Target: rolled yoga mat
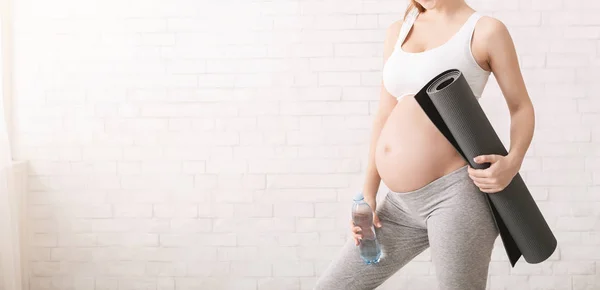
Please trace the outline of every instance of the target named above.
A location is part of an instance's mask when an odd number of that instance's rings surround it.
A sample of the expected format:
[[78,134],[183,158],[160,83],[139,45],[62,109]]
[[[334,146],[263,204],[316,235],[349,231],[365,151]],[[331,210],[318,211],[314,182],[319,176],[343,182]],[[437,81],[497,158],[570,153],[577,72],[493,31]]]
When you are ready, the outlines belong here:
[[[490,163],[479,164],[474,162],[473,158],[479,155],[492,154],[507,156],[507,152],[461,72],[456,69],[450,69],[441,73],[428,82],[414,97],[434,124],[469,164],[474,169],[484,169],[490,167]],[[522,255],[528,263],[539,263],[547,259],[556,249],[557,241],[520,175],[517,173],[507,187],[499,192],[490,194],[479,191],[486,196],[496,224],[512,267]]]

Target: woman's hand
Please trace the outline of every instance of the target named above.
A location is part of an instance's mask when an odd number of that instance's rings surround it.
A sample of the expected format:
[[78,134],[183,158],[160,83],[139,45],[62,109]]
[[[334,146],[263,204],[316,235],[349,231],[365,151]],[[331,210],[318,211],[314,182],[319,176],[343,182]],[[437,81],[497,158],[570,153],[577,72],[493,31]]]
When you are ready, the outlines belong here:
[[509,157],[495,154],[491,154],[489,155],[480,155],[474,158],[475,162],[480,164],[485,163],[491,163],[490,167],[483,169],[475,169],[468,165],[468,172],[470,177],[482,192],[491,193],[495,193],[505,189],[517,173],[520,167],[519,163]]
[[[365,199],[365,202],[370,206],[373,211],[373,223],[375,227],[380,228],[382,225],[380,221],[376,212],[376,202],[375,200]],[[352,219],[350,221],[351,229],[355,243],[357,247],[360,243],[360,239],[362,239],[362,235],[361,228],[358,226],[354,225],[354,223]]]

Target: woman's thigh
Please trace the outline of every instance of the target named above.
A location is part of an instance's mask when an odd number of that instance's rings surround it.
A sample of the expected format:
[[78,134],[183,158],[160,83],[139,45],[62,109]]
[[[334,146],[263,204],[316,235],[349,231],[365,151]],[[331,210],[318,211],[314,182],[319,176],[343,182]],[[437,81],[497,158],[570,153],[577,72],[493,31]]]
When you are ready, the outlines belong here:
[[452,192],[443,193],[451,196],[430,214],[427,220],[428,235],[431,249],[431,255],[439,285],[441,290],[458,289],[485,290],[487,282],[488,269],[494,244],[499,232],[494,221],[493,216],[486,199],[485,193],[481,192],[472,181],[468,179],[449,188]]
[[345,243],[338,254],[321,275],[316,284],[316,290],[373,290],[429,246],[426,229],[418,224],[406,209],[387,198],[378,204],[377,212],[382,224],[382,228],[376,228],[376,232],[382,251],[382,256],[379,263],[368,265],[361,259],[358,248],[351,237]]

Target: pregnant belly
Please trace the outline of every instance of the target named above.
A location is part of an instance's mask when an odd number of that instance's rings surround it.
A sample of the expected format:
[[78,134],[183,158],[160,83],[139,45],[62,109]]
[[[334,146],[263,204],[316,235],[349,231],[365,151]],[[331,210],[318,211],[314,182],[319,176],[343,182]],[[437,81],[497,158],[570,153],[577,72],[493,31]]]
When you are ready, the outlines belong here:
[[382,130],[376,146],[375,161],[378,172],[386,186],[391,190],[397,192],[413,191],[422,187],[428,183],[458,168],[468,164],[434,125],[412,96],[406,96],[400,100],[388,118]]

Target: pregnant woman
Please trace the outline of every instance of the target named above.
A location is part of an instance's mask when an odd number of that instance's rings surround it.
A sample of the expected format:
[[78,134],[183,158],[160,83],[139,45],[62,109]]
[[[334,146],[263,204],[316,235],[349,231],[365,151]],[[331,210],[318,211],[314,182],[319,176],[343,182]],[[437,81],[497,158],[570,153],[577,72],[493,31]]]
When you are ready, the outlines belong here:
[[[518,172],[533,135],[534,125],[534,110],[523,81],[513,42],[505,25],[496,19],[479,14],[462,0],[412,0],[403,19],[388,27],[384,48],[384,65],[379,108],[374,121],[368,164],[363,192],[366,201],[374,210],[374,223],[383,254],[378,264],[368,265],[363,262],[356,247],[361,239],[360,228],[351,224],[353,235],[318,280],[315,290],[331,290],[374,289],[425,249],[430,248],[439,289],[482,290],[486,288],[488,269],[494,242],[499,234],[484,194],[493,194],[505,188]],[[478,100],[492,71],[506,100],[511,116],[509,155],[482,155],[475,158],[475,162],[492,164],[486,169],[473,169],[468,164],[433,124],[414,99],[414,94],[431,79],[441,72],[453,68],[461,70]],[[381,180],[391,190],[378,206],[375,198]]]

